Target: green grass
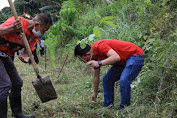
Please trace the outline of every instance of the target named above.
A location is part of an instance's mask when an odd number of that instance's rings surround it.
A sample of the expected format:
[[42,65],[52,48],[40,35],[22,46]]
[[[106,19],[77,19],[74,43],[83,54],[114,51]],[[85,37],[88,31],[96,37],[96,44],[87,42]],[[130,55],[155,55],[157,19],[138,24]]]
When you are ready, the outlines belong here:
[[[115,92],[115,105],[114,109],[109,110],[103,107],[103,97],[102,78],[99,87],[99,94],[96,102],[91,102],[92,88],[92,70],[85,66],[85,64],[81,62],[70,54],[68,59],[59,78],[58,77],[59,72],[64,60],[66,55],[65,52],[58,52],[58,55],[62,55],[56,60],[56,67],[52,67],[49,60],[47,62],[47,68],[45,71],[44,64],[45,64],[44,57],[40,57],[40,62],[38,66],[40,73],[42,77],[49,75],[58,95],[58,99],[54,100],[44,103],[42,103],[37,95],[35,90],[31,82],[37,78],[33,70],[32,65],[25,64],[21,62],[15,57],[15,64],[24,82],[24,85],[22,91],[23,111],[28,114],[34,114],[38,118],[116,118],[114,117],[123,118],[169,118],[176,117],[174,112],[175,106],[171,100],[168,102],[160,104],[155,107],[154,103],[154,99],[147,95],[144,95],[136,86],[132,90],[132,105],[128,107],[124,110],[118,110],[119,106],[120,98],[119,86],[119,82],[116,83]],[[101,77],[107,72],[108,67],[103,67],[101,73]],[[11,113],[10,107],[8,113],[8,117],[10,117]],[[156,110],[159,112],[155,113],[155,111]]]

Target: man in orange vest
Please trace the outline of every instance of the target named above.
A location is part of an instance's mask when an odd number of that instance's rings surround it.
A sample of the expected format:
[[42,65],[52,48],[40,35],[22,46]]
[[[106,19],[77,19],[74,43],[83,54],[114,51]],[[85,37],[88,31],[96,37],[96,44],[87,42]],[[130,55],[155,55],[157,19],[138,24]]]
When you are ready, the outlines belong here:
[[87,44],[85,48],[81,48],[80,44],[79,44],[75,47],[74,54],[76,56],[82,61],[86,63],[87,66],[93,67],[94,70],[93,75],[93,89],[92,100],[95,102],[98,94],[98,89],[100,78],[99,80],[100,74],[100,68],[103,66],[108,65],[112,65],[111,67],[103,78],[104,99],[104,107],[111,108],[113,107],[114,97],[114,85],[116,81],[120,79],[120,90],[121,96],[120,109],[122,109],[126,106],[130,106],[131,90],[130,83],[136,78],[144,64],[144,61],[143,50],[134,44],[132,43],[118,40],[108,39],[103,39],[105,40],[100,40],[91,45]]
[[[36,62],[38,65],[39,61],[36,50],[37,46],[37,43],[41,44],[40,43],[40,42],[37,38],[36,43],[34,47],[34,51],[33,49],[32,53],[34,57],[35,62]],[[25,19],[26,18],[33,19],[33,17],[25,13],[24,14]],[[28,58],[28,59],[27,58],[25,62],[29,62],[28,63],[31,64],[31,60]],[[14,61],[15,55],[11,56],[10,56],[12,60],[13,61]],[[19,52],[16,52],[17,55],[19,55]],[[21,58],[20,55],[19,57]],[[29,61],[27,60],[29,59]]]
[[[0,25],[0,118],[7,118],[7,98],[9,95],[11,109],[12,111],[12,116],[18,118],[24,118],[35,117],[32,115],[25,115],[22,110],[21,95],[21,88],[23,84],[23,82],[19,74],[18,73],[16,68],[13,62],[10,58],[10,56],[13,56],[15,52],[23,48],[25,48],[24,43],[20,34],[19,29],[23,28],[23,30],[27,38],[29,44],[32,51],[34,50],[34,46],[38,37],[43,34],[49,29],[52,24],[52,20],[50,15],[46,13],[39,13],[34,19],[30,20],[28,20],[22,17],[18,17],[18,20],[16,20],[12,17],[8,18],[4,23]],[[27,54],[24,53],[24,54],[19,57],[21,61],[26,62],[27,62],[29,58]]]

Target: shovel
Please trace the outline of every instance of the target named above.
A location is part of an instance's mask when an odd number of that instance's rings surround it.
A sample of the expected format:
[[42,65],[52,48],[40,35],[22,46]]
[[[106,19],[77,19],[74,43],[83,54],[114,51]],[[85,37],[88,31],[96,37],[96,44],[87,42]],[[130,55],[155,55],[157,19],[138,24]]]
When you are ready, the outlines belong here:
[[[24,32],[23,33],[23,29],[21,29],[20,32],[21,34],[26,48],[29,56],[31,60],[34,70],[37,76],[37,79],[32,82],[33,85],[39,97],[42,102],[43,103],[57,98],[57,95],[55,90],[49,77],[50,76],[45,77],[41,77],[39,73],[39,71],[37,67],[37,65],[34,59],[30,48]],[[8,0],[11,10],[15,18],[15,19],[19,19],[18,18],[15,7],[14,6],[12,2],[12,0]]]

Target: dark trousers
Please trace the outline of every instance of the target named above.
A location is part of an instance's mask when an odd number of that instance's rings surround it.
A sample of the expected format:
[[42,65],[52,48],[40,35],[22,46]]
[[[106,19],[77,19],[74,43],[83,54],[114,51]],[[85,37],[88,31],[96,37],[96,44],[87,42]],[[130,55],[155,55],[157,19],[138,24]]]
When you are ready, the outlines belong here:
[[[17,70],[13,62],[10,57],[5,58],[1,57],[0,58],[0,101],[7,101],[7,97],[10,96],[10,102],[12,97],[13,99],[13,96],[20,95],[21,95],[21,88],[23,84],[23,82],[17,71]],[[4,105],[5,108],[4,108],[7,112],[7,105]]]
[[43,56],[45,52],[44,47],[41,47],[40,51],[40,55]]
[[[39,61],[36,49],[32,52],[32,53],[34,57],[35,62],[36,62],[38,65]],[[30,65],[32,63],[30,59],[29,62]]]

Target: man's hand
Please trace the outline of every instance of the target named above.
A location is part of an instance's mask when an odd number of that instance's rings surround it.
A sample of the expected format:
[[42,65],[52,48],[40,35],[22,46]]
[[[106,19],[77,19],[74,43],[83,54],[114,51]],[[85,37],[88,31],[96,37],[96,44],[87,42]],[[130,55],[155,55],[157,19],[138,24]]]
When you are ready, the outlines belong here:
[[97,93],[93,93],[92,96],[92,101],[96,102],[97,97]]
[[87,62],[86,65],[91,67],[98,68],[99,66],[98,61],[90,60],[92,61]]
[[29,57],[18,56],[18,57],[22,62],[27,63],[29,62]]
[[20,30],[22,28],[22,24],[20,20],[21,19],[19,19],[15,20],[15,21],[12,25],[5,27],[0,27],[0,36],[3,36],[9,33],[13,32],[17,30]]
[[15,22],[13,24],[13,28],[16,30],[20,30],[22,28],[22,24],[20,20],[21,19],[19,19],[15,20]]

